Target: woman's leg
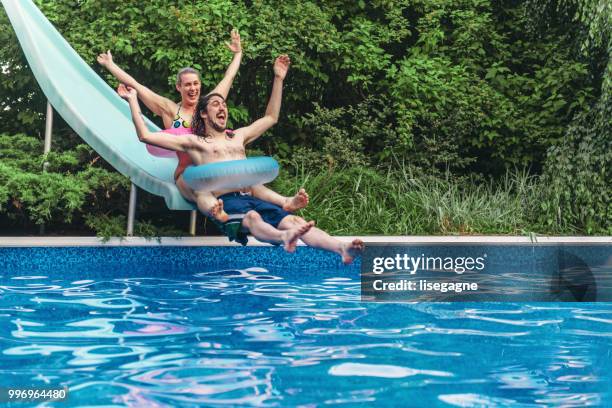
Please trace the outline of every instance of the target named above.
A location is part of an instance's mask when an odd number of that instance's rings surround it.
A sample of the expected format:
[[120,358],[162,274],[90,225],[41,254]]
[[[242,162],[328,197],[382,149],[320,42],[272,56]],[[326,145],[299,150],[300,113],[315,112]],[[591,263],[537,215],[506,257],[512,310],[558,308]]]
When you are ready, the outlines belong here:
[[229,217],[225,211],[223,207],[223,202],[219,199],[214,196],[211,192],[207,191],[199,191],[194,193],[196,197],[196,203],[200,211],[206,215],[214,218],[218,221],[223,223],[228,221]]
[[256,185],[251,187],[251,191],[253,196],[267,202],[277,205],[286,211],[293,212],[305,207],[308,205],[309,199],[308,195],[304,189],[300,189],[293,197],[285,197],[272,190],[264,185]]
[[183,179],[182,175],[175,180],[175,183],[180,192],[185,199],[191,202],[195,203],[196,201],[196,196],[193,190],[186,183]]

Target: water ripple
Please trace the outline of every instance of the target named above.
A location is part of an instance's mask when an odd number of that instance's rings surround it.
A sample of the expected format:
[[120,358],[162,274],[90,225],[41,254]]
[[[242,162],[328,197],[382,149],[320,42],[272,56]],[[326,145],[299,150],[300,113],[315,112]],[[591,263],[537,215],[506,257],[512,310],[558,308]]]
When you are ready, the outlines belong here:
[[5,384],[68,385],[71,405],[155,407],[243,405],[258,406],[314,406],[334,404],[393,406],[409,397],[427,407],[443,404],[466,407],[493,406],[600,406],[610,395],[612,360],[610,345],[612,314],[611,304],[464,304],[442,303],[382,304],[360,302],[360,277],[345,270],[311,272],[300,280],[284,269],[250,268],[157,273],[152,276],[131,276],[129,271],[114,274],[68,272],[60,278],[36,275],[0,279],[2,306],[0,316],[0,373]]
[[330,368],[329,373],[330,375],[339,376],[361,376],[387,378],[401,378],[418,375],[422,375],[444,377],[451,377],[454,375],[449,372],[429,370],[422,370],[405,367],[390,365],[369,364],[357,363],[341,363]]

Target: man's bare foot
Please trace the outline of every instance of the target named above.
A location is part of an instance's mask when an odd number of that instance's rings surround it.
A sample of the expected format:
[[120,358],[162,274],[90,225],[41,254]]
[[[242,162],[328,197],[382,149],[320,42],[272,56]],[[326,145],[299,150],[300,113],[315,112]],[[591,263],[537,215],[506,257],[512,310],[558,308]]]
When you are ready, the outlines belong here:
[[210,209],[210,215],[218,221],[222,223],[228,222],[229,216],[224,210],[223,203],[221,199],[218,199],[214,206]]
[[309,197],[305,190],[302,188],[292,197],[288,198],[283,206],[283,210],[290,212],[294,212],[307,206],[309,202]]
[[315,225],[314,221],[311,221],[294,228],[283,231],[283,243],[284,249],[288,252],[292,253],[296,250],[297,242],[300,237],[306,233]]
[[363,252],[364,247],[364,243],[359,239],[355,239],[351,242],[347,243],[343,243],[341,257],[342,255],[342,260],[344,264],[348,264],[352,263],[355,257],[359,255]]

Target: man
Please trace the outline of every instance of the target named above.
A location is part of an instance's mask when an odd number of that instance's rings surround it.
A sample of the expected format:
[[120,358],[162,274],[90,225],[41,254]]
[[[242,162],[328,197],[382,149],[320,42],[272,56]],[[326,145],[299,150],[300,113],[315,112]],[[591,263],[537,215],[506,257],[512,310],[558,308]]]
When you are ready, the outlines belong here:
[[[128,100],[139,139],[144,142],[172,150],[186,152],[196,165],[224,161],[246,159],[245,146],[255,140],[278,121],[281,104],[283,82],[289,69],[290,61],[289,56],[281,55],[274,62],[274,82],[265,115],[248,126],[238,129],[231,133],[226,132],[228,112],[224,97],[219,94],[210,94],[200,99],[194,113],[192,128],[194,134],[180,135],[170,138],[161,133],[153,133],[148,130],[140,114],[137,90],[121,85],[118,91],[120,95]],[[314,222],[306,222],[303,218],[295,216],[278,206],[247,195],[240,191],[225,190],[213,192],[219,199],[219,211],[226,211],[230,216],[230,221],[221,225],[225,233],[232,239],[246,244],[246,235],[248,231],[259,240],[274,243],[282,243],[288,252],[294,252],[299,237],[308,245],[338,253],[347,264],[352,262],[355,256],[363,250],[363,241],[356,239],[349,243],[343,243],[314,226]]]

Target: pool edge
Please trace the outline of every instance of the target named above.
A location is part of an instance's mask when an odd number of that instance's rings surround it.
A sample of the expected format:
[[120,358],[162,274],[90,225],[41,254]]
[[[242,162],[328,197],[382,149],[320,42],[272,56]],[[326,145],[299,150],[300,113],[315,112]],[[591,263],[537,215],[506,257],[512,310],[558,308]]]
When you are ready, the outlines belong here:
[[[25,247],[102,246],[112,247],[117,246],[217,246],[241,246],[238,244],[228,241],[226,237],[219,236],[211,237],[165,237],[155,238],[133,237],[115,237],[105,241],[101,238],[95,237],[0,237],[0,247]],[[412,244],[433,244],[442,243],[473,244],[477,243],[494,244],[555,244],[562,243],[585,244],[612,244],[612,236],[538,236],[534,237],[528,236],[355,236],[336,236],[340,240],[345,242],[359,237],[366,243],[372,244],[381,243]],[[249,246],[265,246],[270,245],[250,237]]]

